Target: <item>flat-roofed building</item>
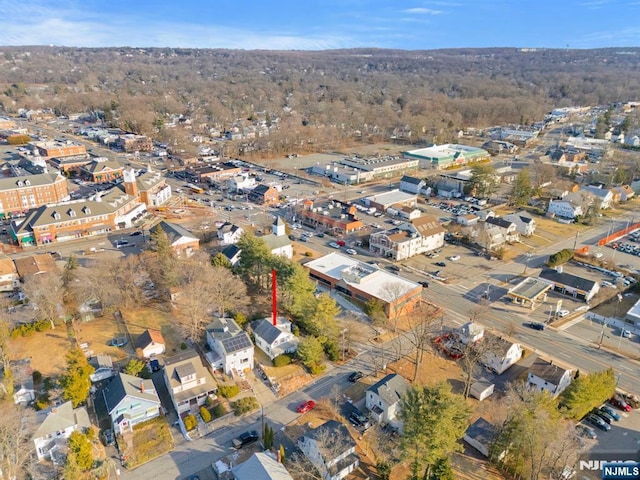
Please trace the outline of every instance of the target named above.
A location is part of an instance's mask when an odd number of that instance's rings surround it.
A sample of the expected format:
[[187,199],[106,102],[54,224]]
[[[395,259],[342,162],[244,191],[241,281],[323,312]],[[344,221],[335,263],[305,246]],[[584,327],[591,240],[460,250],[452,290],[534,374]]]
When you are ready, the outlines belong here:
[[32,144],[38,152],[40,156],[48,158],[55,157],[64,157],[82,155],[86,155],[86,149],[85,145],[68,141],[60,141],[52,140],[54,141],[38,142]]
[[332,253],[311,261],[304,265],[309,271],[311,278],[319,282],[322,286],[333,289],[360,302],[367,302],[373,299],[379,300],[383,303],[387,317],[394,318],[412,312],[421,300],[423,287],[419,284],[382,270],[375,266],[358,261],[353,258],[337,253]]
[[412,207],[417,204],[417,195],[415,194],[403,192],[398,189],[394,189],[389,191],[374,195],[364,198],[363,202],[366,206],[375,208],[379,211],[385,211],[389,208],[394,207],[400,207],[407,206]]
[[403,152],[404,157],[407,158],[419,160],[420,168],[431,168],[440,169],[455,165],[462,165],[473,162],[490,159],[490,154],[484,149],[471,146],[455,144],[444,144],[415,150]]
[[508,291],[508,295],[511,299],[513,303],[520,304],[524,306],[528,306],[532,311],[534,309],[538,301],[545,302],[547,297],[547,292],[553,288],[553,282],[542,279],[531,277],[527,277]]
[[357,210],[354,205],[351,205],[337,201],[321,202],[315,202],[311,200],[306,200],[303,204],[303,208],[301,212],[302,222],[318,230],[327,231],[339,235],[343,235],[351,233],[364,228],[364,224],[357,216]]
[[116,141],[116,146],[120,148],[125,152],[149,152],[153,150],[153,144],[152,140],[148,137],[143,135],[127,134],[119,135]]

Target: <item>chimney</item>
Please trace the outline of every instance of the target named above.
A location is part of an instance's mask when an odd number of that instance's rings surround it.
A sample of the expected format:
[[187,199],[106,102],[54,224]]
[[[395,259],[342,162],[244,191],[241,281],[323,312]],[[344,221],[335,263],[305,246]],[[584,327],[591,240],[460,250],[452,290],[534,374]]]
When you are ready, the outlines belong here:
[[144,381],[141,381],[140,384],[140,389],[141,393],[145,393],[145,390]]

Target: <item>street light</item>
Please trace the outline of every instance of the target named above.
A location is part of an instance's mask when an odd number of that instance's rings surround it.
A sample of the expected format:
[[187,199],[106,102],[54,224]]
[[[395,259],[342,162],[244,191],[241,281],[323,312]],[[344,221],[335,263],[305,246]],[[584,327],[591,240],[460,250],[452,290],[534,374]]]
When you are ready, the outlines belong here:
[[342,361],[344,364],[345,356],[345,333],[347,332],[347,328],[345,328],[341,331],[342,337]]

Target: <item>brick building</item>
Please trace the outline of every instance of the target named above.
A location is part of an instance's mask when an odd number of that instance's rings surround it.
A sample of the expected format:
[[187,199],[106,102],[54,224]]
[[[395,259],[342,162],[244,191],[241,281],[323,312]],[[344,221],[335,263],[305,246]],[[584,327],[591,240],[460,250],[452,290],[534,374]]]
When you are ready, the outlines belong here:
[[121,149],[125,152],[132,153],[137,151],[140,152],[149,152],[153,150],[153,143],[151,139],[146,136],[142,135],[128,134],[124,134],[119,136],[115,143],[117,147]]
[[63,176],[57,173],[45,173],[20,177],[16,177],[0,178],[0,218],[20,216],[24,214],[31,209],[39,207],[43,205],[62,202],[69,198],[69,193],[66,180]]
[[91,181],[97,183],[107,183],[122,177],[124,168],[121,164],[116,161],[107,159],[108,158],[100,157],[92,160],[88,163],[80,167],[81,173]]
[[338,201],[320,202],[314,202],[311,200],[306,200],[303,205],[303,209],[301,212],[302,222],[319,230],[326,231],[340,235],[348,234],[363,228],[364,224],[356,215],[357,211],[354,205],[344,204]]
[[52,141],[32,143],[40,156],[48,158],[55,157],[64,157],[80,155],[86,155],[86,148],[84,145],[75,143],[68,141],[64,142],[63,141]]

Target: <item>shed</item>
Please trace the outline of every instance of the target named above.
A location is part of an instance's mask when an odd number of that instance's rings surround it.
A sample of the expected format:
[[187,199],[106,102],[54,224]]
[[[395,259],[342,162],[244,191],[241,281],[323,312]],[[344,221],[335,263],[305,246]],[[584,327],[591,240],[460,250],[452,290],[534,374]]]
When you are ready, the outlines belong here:
[[[470,425],[467,429],[463,438],[464,441],[477,450],[488,459],[491,447],[497,436],[497,430],[495,426],[480,416],[472,425]],[[500,457],[501,459],[504,455],[504,452]]]
[[470,395],[475,398],[481,401],[493,394],[495,386],[494,384],[483,378],[473,383],[470,388]]

